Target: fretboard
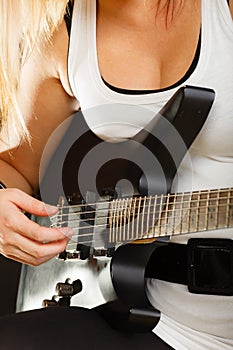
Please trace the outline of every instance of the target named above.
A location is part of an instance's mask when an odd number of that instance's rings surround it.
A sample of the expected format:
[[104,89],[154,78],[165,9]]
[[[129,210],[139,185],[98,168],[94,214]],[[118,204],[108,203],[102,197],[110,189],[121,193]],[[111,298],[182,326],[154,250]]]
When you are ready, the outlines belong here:
[[67,251],[74,252],[79,249],[77,244],[82,244],[101,250],[116,244],[143,239],[185,234],[233,227],[233,188],[223,189],[209,190],[142,197],[121,198],[108,201],[101,200],[97,203],[85,204],[80,204],[68,206],[60,205],[59,213],[50,218],[52,227],[71,226],[75,233],[67,246]]
[[189,233],[233,227],[233,188],[223,189],[199,191],[192,192],[144,197],[117,199],[111,203],[110,216],[110,241],[115,242],[128,241],[145,238],[150,238],[169,235],[179,235]]

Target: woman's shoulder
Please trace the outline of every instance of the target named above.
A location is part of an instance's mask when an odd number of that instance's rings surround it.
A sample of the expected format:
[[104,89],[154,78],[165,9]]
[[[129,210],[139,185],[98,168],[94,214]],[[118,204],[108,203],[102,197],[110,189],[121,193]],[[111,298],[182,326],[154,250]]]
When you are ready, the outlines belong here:
[[230,11],[233,19],[233,0],[229,0],[229,3]]
[[48,68],[51,72],[53,74],[60,80],[63,87],[67,94],[73,96],[72,92],[70,88],[68,77],[68,69],[67,64],[68,60],[69,42],[69,35],[66,23],[64,19],[61,24],[56,31],[53,36],[47,52],[49,55],[49,59],[45,63],[45,65],[49,64]]

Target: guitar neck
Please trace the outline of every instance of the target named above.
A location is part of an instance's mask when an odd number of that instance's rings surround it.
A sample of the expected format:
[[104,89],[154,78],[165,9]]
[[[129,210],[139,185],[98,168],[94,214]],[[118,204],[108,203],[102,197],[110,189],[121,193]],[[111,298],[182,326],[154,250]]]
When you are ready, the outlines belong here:
[[141,197],[125,199],[117,199],[112,202],[110,213],[110,241],[115,242],[149,238],[171,235],[180,235],[189,233],[233,227],[233,188],[223,189],[189,192],[148,197]]
[[178,235],[233,227],[233,188],[210,190],[141,197],[141,196],[102,201],[88,205],[82,204],[67,206],[60,204],[60,208],[59,213],[50,218],[51,226],[56,227],[69,226],[74,229],[74,235],[68,244],[66,250],[70,252],[73,258],[75,252],[78,252],[80,244],[98,249],[100,254],[108,248],[120,243],[124,243],[137,240],[150,239],[158,237]]

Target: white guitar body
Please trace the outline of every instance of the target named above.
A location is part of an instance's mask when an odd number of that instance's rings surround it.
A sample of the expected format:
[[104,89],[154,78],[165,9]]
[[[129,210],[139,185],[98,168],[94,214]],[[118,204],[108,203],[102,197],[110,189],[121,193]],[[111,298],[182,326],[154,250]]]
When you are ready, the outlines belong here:
[[17,312],[33,309],[41,308],[44,299],[50,299],[56,294],[55,287],[58,282],[65,282],[68,278],[72,282],[75,280],[80,279],[82,283],[82,291],[71,298],[71,306],[80,306],[90,308],[100,305],[112,300],[117,299],[112,285],[110,273],[110,258],[102,257],[85,260],[79,260],[77,259],[64,261],[56,258],[38,267],[24,266],[22,268],[17,305]]
[[[189,86],[179,89],[148,125],[131,139],[116,143],[106,142],[100,139],[90,130],[84,119],[74,116],[67,131],[46,168],[45,175],[40,185],[40,193],[42,200],[48,203],[55,203],[61,194],[67,201],[64,205],[59,204],[60,210],[48,224],[54,227],[72,226],[75,233],[67,250],[71,256],[62,260],[56,258],[38,267],[23,266],[18,293],[17,311],[41,308],[44,299],[50,299],[56,294],[55,287],[58,282],[81,280],[82,290],[71,298],[71,305],[91,308],[116,299],[110,272],[110,258],[91,253],[87,260],[79,260],[75,254],[79,254],[79,245],[86,245],[95,250],[104,249],[108,250],[130,241],[141,239],[200,231],[216,228],[216,220],[220,228],[232,226],[231,214],[232,189],[211,192],[168,195],[178,166],[204,123],[214,100],[214,90]],[[93,180],[93,165],[96,160],[95,152],[89,160],[88,171],[84,171],[86,188],[79,185],[77,169],[82,169],[88,155],[101,146],[104,150],[98,174]],[[215,210],[216,217],[209,212],[210,198],[212,207],[219,207],[219,197],[224,198],[219,210]],[[131,185],[129,191],[122,184],[121,179],[126,179]],[[95,200],[100,195],[107,195],[107,201]],[[156,162],[151,163],[148,154],[152,154]],[[132,274],[128,272],[127,282]],[[134,289],[129,296],[136,294]],[[143,153],[146,148],[147,156]],[[195,210],[191,204],[195,203]],[[72,199],[73,194],[78,195]]]
[[[233,227],[233,188],[208,190],[177,194],[173,194],[144,198],[127,199],[123,202],[117,199],[111,202],[114,204],[110,208],[110,217],[114,217],[112,224],[119,236],[123,238],[121,222],[127,222],[118,218],[133,216],[135,222],[129,235],[130,239],[145,243],[145,238],[149,244],[155,237],[163,237],[163,242],[165,236],[179,235]],[[68,285],[79,279],[83,285],[81,291],[71,297],[70,305],[91,308],[104,304],[117,298],[112,281],[118,268],[116,262],[116,257],[124,245],[120,245],[120,238],[117,242],[118,247],[112,258],[105,256],[100,256],[101,252],[107,254],[102,245],[97,249],[91,247],[89,257],[84,260],[78,258],[80,252],[76,249],[77,243],[73,237],[67,247],[65,259],[55,258],[37,267],[23,265],[20,280],[17,305],[17,311],[24,311],[32,309],[41,308],[44,300],[51,299],[56,295],[56,283],[64,283],[69,280]],[[124,259],[120,261],[120,270],[124,260],[124,274],[126,279],[125,283],[130,284],[131,275],[135,273],[137,262],[141,260],[142,256],[138,259],[139,254],[150,257],[153,252],[153,245],[147,244],[130,244],[126,246],[141,246],[142,252],[137,249],[135,257],[128,256],[129,248]],[[66,208],[65,218],[73,217],[68,226],[77,225],[78,220],[82,222],[80,218],[82,211],[78,211],[80,205]],[[138,200],[141,206],[148,209],[143,211],[143,219],[135,215],[128,215],[130,206],[131,210],[138,210]],[[150,217],[157,217],[154,213],[157,207],[162,207],[159,218],[153,227],[145,225],[151,222]],[[53,222],[53,227],[60,223],[61,213],[49,219]],[[97,223],[104,221],[100,214],[95,221],[97,229],[106,227]],[[106,220],[102,204],[96,203],[96,209],[98,213],[103,213]],[[102,236],[97,234],[94,241],[100,243],[96,238]],[[147,260],[141,264],[144,270]],[[129,292],[130,286],[126,286],[126,293]],[[111,210],[113,207],[116,214],[112,215]],[[139,265],[139,277],[141,273]],[[60,212],[64,211],[61,206]],[[71,214],[67,213],[68,208]],[[164,203],[163,207],[159,203]]]

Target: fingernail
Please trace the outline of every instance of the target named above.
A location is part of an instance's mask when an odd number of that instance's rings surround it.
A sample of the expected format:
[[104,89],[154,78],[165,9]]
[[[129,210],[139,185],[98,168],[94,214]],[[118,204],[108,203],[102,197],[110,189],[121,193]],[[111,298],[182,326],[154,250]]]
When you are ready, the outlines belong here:
[[59,231],[65,236],[69,238],[71,238],[73,235],[74,234],[74,230],[72,228],[68,227],[61,227],[63,228],[59,228]]
[[58,211],[58,207],[46,204],[44,205],[45,207],[45,209],[48,215],[53,215],[57,213]]

